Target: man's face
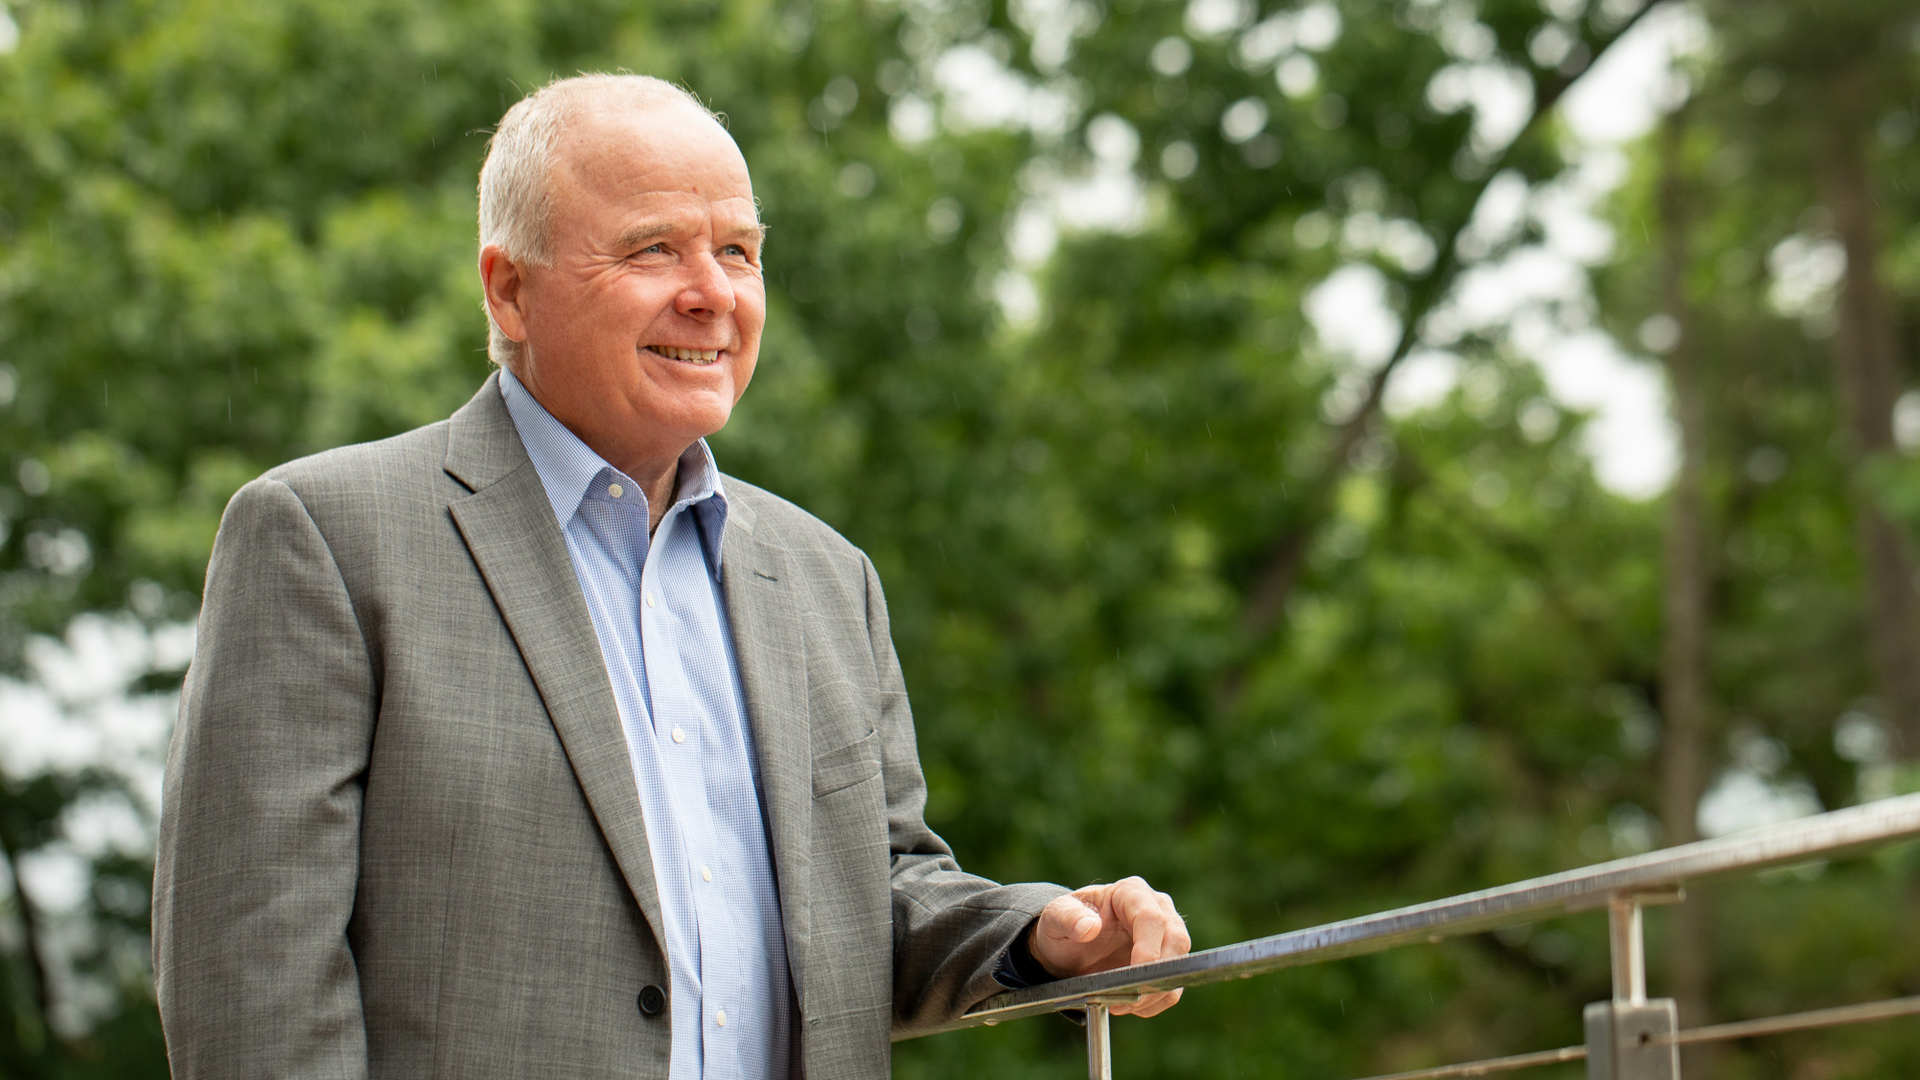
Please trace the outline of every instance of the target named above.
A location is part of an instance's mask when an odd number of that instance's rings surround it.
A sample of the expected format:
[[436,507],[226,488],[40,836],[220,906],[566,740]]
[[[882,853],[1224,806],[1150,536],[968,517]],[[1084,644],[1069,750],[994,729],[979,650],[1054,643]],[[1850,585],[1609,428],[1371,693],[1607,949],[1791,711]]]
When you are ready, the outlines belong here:
[[760,259],[762,236],[745,161],[728,134],[691,104],[674,103],[585,109],[559,136],[551,185],[550,227],[552,266],[522,266],[516,304],[526,347],[516,373],[548,410],[611,463],[628,471],[667,463],[691,443],[722,428],[753,374],[765,316],[765,292]]

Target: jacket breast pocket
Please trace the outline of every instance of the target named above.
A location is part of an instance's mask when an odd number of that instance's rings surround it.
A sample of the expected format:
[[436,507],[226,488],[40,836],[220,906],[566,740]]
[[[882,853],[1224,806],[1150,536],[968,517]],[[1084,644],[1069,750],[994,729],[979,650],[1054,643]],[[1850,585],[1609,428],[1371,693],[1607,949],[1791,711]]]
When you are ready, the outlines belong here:
[[851,744],[816,755],[812,763],[813,796],[816,800],[853,786],[878,775],[881,770],[879,739],[877,732],[871,731]]

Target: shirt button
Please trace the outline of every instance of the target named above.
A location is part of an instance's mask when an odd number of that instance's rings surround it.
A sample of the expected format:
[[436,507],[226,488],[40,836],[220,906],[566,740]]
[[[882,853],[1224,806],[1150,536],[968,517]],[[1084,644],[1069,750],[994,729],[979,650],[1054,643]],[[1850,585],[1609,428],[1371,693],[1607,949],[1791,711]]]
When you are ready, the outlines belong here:
[[684,731],[681,727],[677,726],[671,730],[671,737],[675,743],[684,743],[686,735]]
[[656,606],[656,602],[654,594],[650,591],[648,591],[644,594],[645,602],[650,609]]
[[709,867],[703,865],[701,869],[702,881],[711,882],[713,877],[712,873]]
[[723,1008],[716,1011],[716,1022],[718,1026],[725,1027],[727,1023],[727,1017]]
[[617,499],[621,498],[624,493],[623,487],[619,484],[615,483],[609,485],[608,492],[611,497]]

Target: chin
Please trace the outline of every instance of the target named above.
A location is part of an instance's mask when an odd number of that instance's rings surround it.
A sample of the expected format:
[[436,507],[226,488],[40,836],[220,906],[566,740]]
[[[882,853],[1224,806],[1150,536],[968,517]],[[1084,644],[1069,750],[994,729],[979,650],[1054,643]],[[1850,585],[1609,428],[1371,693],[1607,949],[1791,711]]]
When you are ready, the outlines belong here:
[[693,438],[702,438],[720,431],[730,419],[731,408],[722,409],[707,407],[703,403],[676,409],[663,410],[663,419],[670,418],[672,429],[686,433]]

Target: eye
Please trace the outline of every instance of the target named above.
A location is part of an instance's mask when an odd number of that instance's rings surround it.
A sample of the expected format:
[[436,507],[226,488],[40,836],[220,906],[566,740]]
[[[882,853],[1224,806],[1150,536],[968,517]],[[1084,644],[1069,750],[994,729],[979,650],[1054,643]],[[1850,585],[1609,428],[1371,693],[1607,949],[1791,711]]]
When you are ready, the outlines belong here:
[[640,250],[637,254],[661,254],[665,252],[665,247],[664,243],[654,243]]
[[723,254],[740,257],[747,257],[749,253],[743,244],[728,244],[723,247]]

